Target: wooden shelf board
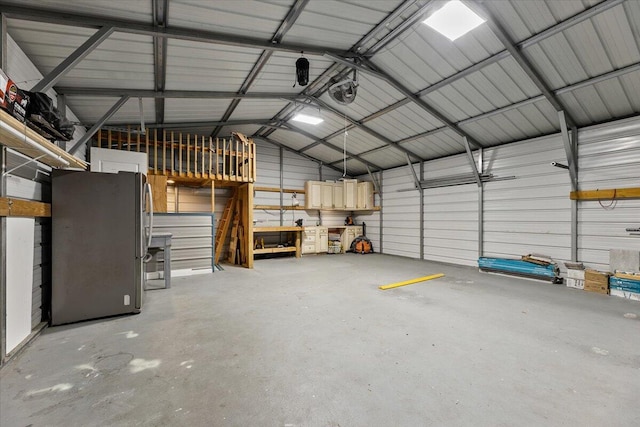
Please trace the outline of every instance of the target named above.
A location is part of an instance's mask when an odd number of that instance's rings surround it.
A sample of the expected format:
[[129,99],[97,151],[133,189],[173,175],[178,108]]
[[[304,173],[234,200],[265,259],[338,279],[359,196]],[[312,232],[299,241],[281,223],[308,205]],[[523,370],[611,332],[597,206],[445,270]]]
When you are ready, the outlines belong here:
[[12,198],[0,197],[0,216],[17,217],[51,217],[51,205],[46,203]]
[[254,233],[267,232],[285,232],[304,231],[304,227],[290,226],[264,226],[262,227],[254,227],[253,229]]
[[302,206],[286,206],[286,205],[281,207],[277,205],[256,205],[255,204],[254,209],[259,210],[307,210]]
[[[24,137],[19,137],[3,127],[0,127],[0,144],[17,151],[31,158],[38,158],[39,162],[58,168],[72,168],[87,169],[88,164],[84,161],[72,155],[46,139],[23,123],[20,122],[4,110],[0,110],[0,121],[8,125]],[[52,154],[46,154],[42,151],[25,142],[24,136],[27,137]],[[63,159],[69,163],[68,165],[59,159]]]
[[[278,193],[280,192],[280,188],[276,187],[261,187],[255,186],[253,191],[274,192]],[[305,190],[303,189],[282,189],[283,194],[284,193],[290,193],[305,194]]]
[[577,191],[570,192],[570,200],[600,200],[604,201],[622,199],[633,199],[640,198],[640,187],[633,188],[609,189],[604,189]]
[[253,251],[254,255],[258,254],[279,253],[292,252],[296,252],[296,247],[294,246],[292,247],[278,247],[274,248],[254,249]]

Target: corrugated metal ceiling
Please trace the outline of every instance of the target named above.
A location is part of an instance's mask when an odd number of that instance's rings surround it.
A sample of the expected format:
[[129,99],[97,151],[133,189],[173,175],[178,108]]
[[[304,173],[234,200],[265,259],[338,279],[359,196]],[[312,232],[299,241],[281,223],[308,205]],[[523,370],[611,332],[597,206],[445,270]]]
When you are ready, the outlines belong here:
[[[0,2],[0,10],[7,16],[8,31],[45,77],[93,35],[103,21],[115,26],[116,31],[59,79],[53,88],[74,90],[66,102],[85,125],[95,124],[126,90],[143,90],[145,121],[152,126],[161,113],[163,123],[214,122],[227,121],[218,134],[223,137],[235,129],[266,137],[293,150],[303,150],[304,154],[326,163],[343,160],[341,151],[323,145],[325,141],[342,148],[344,127],[348,126],[348,150],[376,167],[389,168],[407,163],[404,152],[389,143],[397,143],[411,152],[414,160],[439,158],[463,152],[462,134],[487,147],[560,131],[558,113],[525,69],[512,56],[487,23],[453,42],[421,23],[443,1],[413,0],[401,1],[327,0],[237,1],[167,0],[165,29],[154,28],[154,4],[162,6],[164,2],[139,1],[15,0]],[[477,2],[465,0],[490,13],[578,127],[640,114],[640,2],[633,0],[488,0]],[[346,68],[357,57],[359,87],[357,99],[348,106],[337,104],[326,93],[328,79]],[[315,97],[335,112],[321,108],[322,125],[314,126],[287,121],[291,113],[302,108],[317,112]],[[139,123],[138,101],[132,98],[107,123]],[[310,86],[294,86],[295,63],[302,49],[310,63]],[[205,98],[166,98],[163,110],[152,91],[159,87],[169,91],[208,92]],[[349,159],[349,174],[366,173],[366,163]],[[166,51],[154,49],[154,33],[167,38]],[[102,95],[78,95],[79,91],[103,87]],[[324,51],[343,57],[337,65]],[[234,95],[259,97],[232,102]],[[216,126],[197,130],[208,135]],[[260,127],[267,122],[284,128]],[[285,128],[297,126],[304,135]],[[284,98],[299,95],[294,104]],[[161,73],[166,68],[164,87]]]

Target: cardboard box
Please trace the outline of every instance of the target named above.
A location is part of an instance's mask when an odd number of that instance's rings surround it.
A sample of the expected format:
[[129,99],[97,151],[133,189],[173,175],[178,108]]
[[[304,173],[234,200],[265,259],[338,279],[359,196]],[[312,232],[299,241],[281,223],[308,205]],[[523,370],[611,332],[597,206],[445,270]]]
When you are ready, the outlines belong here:
[[584,281],[585,279],[585,270],[571,269],[567,269],[567,277],[572,279],[576,279]]
[[606,272],[602,272],[595,270],[589,270],[589,269],[585,271],[585,282],[591,282],[595,284],[601,284],[609,286],[608,285],[610,273]]
[[627,299],[638,301],[640,301],[640,293],[638,293],[627,291],[620,289],[615,288],[617,287],[612,287],[609,293],[613,296],[621,297]]
[[609,287],[608,283],[604,284],[603,284],[599,282],[594,282],[586,280],[585,279],[584,286],[584,290],[590,292],[605,294],[609,294]]
[[565,283],[567,287],[571,288],[580,289],[584,289],[584,280],[577,279],[571,278],[570,277],[565,279]]
[[570,278],[566,278],[565,281],[566,286],[570,288],[578,289],[583,290],[585,281],[583,280]]
[[0,107],[9,110],[16,97],[18,89],[14,82],[8,77],[2,69],[0,69]]

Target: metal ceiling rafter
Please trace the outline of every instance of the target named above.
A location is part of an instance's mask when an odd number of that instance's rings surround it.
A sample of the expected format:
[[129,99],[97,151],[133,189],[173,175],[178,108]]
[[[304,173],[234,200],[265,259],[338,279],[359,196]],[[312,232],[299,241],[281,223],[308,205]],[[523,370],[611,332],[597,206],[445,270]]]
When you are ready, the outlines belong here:
[[[482,145],[447,118],[441,113],[422,99],[413,94],[410,90],[405,87],[398,81],[387,73],[383,71],[374,70],[371,68],[354,63],[345,58],[336,57],[334,54],[328,53],[324,56],[328,56],[335,60],[356,69],[375,76],[384,80],[401,93],[412,102],[429,114],[440,121],[457,134],[462,137],[467,137],[470,144],[477,148],[482,148]],[[362,58],[363,64],[367,65],[371,63],[367,58]]]
[[[153,40],[154,50],[154,84],[155,90],[160,92],[165,90],[166,82],[167,56],[167,48],[168,42],[167,38],[154,36]],[[165,28],[168,24],[168,16],[169,0],[152,0],[153,10],[153,23],[154,27],[160,29]],[[156,122],[163,123],[165,116],[165,102],[164,98],[155,98],[155,108]]]
[[[283,129],[288,129],[292,131],[296,132],[308,138],[316,141],[320,141],[323,145],[341,153],[345,152],[344,151],[343,147],[339,147],[321,138],[319,138],[308,132],[296,126],[287,123]],[[356,160],[366,165],[374,168],[377,170],[383,170],[380,166],[366,160],[355,154],[347,152],[346,153],[349,158]]]
[[543,79],[539,73],[531,63],[522,53],[492,13],[478,3],[474,3],[467,0],[463,0],[464,4],[483,18],[486,19],[486,23],[494,34],[502,43],[513,58],[554,108],[557,112],[564,111],[567,123],[571,127],[575,127],[575,121],[569,113],[566,107],[556,98],[551,89]]
[[[393,141],[370,128],[350,117],[344,113],[332,107],[320,99],[311,97],[311,101],[317,104],[321,108],[331,112],[336,115],[344,117],[349,122],[356,127],[385,143],[386,145],[394,147],[403,153],[412,157],[418,161],[422,161],[421,157],[410,150],[397,144]],[[325,137],[324,140],[329,139],[345,131],[343,129],[333,134],[329,137]],[[305,151],[311,148],[313,144],[301,148],[301,151]]]
[[7,50],[8,46],[7,27],[6,17],[4,13],[0,13],[0,68],[6,71],[7,65],[7,57],[8,53]]
[[[556,96],[568,93],[584,87],[593,85],[603,81],[622,76],[629,73],[640,71],[640,63],[635,63],[622,68],[615,70],[557,89],[553,91]],[[463,126],[485,118],[504,113],[534,103],[545,100],[544,95],[540,95],[530,98],[474,116],[455,123],[459,126]],[[449,129],[445,126],[437,128],[396,141],[396,143],[401,144],[432,135]],[[386,147],[377,147],[377,148],[361,153],[362,155],[379,150]],[[367,120],[369,116],[361,120],[364,124]]]
[[[368,33],[359,40],[354,46],[352,50],[356,52],[360,51],[361,47],[370,41],[378,33],[384,29],[388,26],[390,22],[397,18],[407,9],[418,2],[418,0],[405,0],[404,2],[388,15],[380,22]],[[370,52],[373,47],[366,50]]]
[[296,154],[306,159],[317,163],[321,166],[325,166],[338,172],[342,173],[342,170],[334,166],[326,164],[319,160],[299,151],[285,145],[271,138],[262,136],[252,136],[253,139],[263,140],[285,150]]
[[[299,95],[302,96],[309,96],[313,91],[317,91],[312,95],[316,95],[324,90],[326,84],[322,81],[339,68],[339,64],[334,63],[329,67],[317,78],[304,89]],[[287,117],[291,117],[297,109],[296,105],[290,103],[273,116],[273,120],[281,120],[280,117],[288,111],[289,111],[283,120],[287,120]],[[265,136],[268,136],[274,131],[273,130],[265,132]],[[260,133],[264,131],[264,129],[262,129],[257,132]],[[293,110],[290,109],[293,107]]]
[[[361,54],[366,55],[367,52],[361,52],[361,47],[374,37],[381,31],[387,28],[387,24],[392,20],[396,18],[405,10],[416,2],[415,0],[407,0],[388,15],[371,30],[350,48],[349,52],[355,55]],[[337,70],[339,75],[350,70],[349,67],[339,70],[339,64],[334,62],[331,66],[308,87],[300,95],[309,95],[311,94],[318,98],[328,89],[328,85],[324,84],[315,94],[311,93],[320,82],[322,82],[325,77]],[[274,119],[278,119],[287,111],[291,108],[291,104],[284,108],[274,116]],[[291,112],[289,112],[288,117],[291,117],[295,109]],[[266,133],[273,132],[274,131],[272,130]]]
[[435,3],[433,0],[430,0],[404,21],[381,39],[367,51],[367,55],[373,56],[389,43],[396,39],[424,16],[430,9],[434,7]]
[[[516,47],[522,50],[538,43],[575,25],[601,13],[624,2],[626,0],[606,0],[540,32],[516,44]],[[414,94],[418,97],[423,97],[478,71],[490,65],[510,56],[508,50],[503,50],[450,76],[423,89]],[[411,102],[407,97],[372,114],[362,119],[362,123],[372,120]]]
[[203,91],[171,90],[161,91],[138,89],[114,88],[65,87],[56,86],[56,92],[70,96],[76,96],[117,97],[127,95],[131,97],[154,98],[180,98],[203,99],[233,99],[238,98],[261,99],[274,99],[292,100],[302,99],[298,95],[285,92],[263,92],[240,94],[236,92],[216,91]]
[[129,100],[129,96],[123,96],[90,128],[68,151],[70,154],[74,155],[79,148],[88,143],[90,139],[100,128],[108,120]]
[[235,46],[273,51],[298,52],[303,51],[310,55],[322,56],[327,51],[347,56],[351,53],[324,46],[318,46],[302,44],[274,44],[262,39],[251,37],[225,34],[185,27],[175,27],[155,28],[153,24],[147,24],[131,20],[114,19],[106,16],[88,15],[54,11],[49,9],[0,3],[0,13],[4,13],[9,18],[49,23],[69,26],[89,28],[114,27],[116,32],[171,38],[199,42]]
[[115,29],[110,26],[103,26],[79,47],[68,57],[59,64],[46,76],[32,87],[30,91],[39,92],[45,92],[52,88],[62,77],[80,62],[113,33]]
[[[271,43],[275,44],[279,44],[298,18],[310,0],[297,0],[291,8],[271,39]],[[247,92],[271,57],[273,55],[273,51],[264,50],[254,65],[245,79],[238,92],[243,94]],[[221,120],[225,121],[229,119],[239,104],[241,99],[237,98],[230,103]],[[211,137],[216,137],[222,128],[221,126],[217,126],[211,133]]]

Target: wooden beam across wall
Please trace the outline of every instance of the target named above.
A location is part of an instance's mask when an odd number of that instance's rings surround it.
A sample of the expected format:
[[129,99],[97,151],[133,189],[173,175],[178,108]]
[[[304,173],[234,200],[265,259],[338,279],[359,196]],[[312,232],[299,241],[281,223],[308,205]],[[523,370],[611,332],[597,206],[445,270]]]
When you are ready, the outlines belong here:
[[0,216],[11,217],[51,217],[51,205],[47,203],[4,197],[0,197]]
[[[272,192],[276,192],[278,193],[280,192],[280,188],[276,187],[262,187],[254,186],[254,191]],[[286,193],[290,193],[305,194],[305,190],[303,189],[282,189],[282,192]]]
[[586,190],[580,191],[574,191],[570,193],[570,200],[579,200],[586,201],[591,200],[595,201],[600,200],[605,201],[609,200],[628,199],[636,199],[640,198],[640,187],[633,188],[609,189]]

